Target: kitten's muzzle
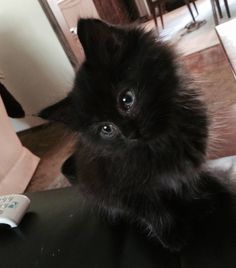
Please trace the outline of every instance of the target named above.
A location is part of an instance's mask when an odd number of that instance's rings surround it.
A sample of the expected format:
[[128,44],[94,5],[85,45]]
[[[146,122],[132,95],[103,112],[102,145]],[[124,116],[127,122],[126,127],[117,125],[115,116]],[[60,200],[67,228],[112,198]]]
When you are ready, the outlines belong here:
[[134,130],[136,131],[132,131],[126,134],[126,137],[131,140],[137,140],[141,138],[141,136],[138,130]]
[[122,134],[127,138],[131,140],[137,140],[141,138],[141,135],[139,130],[135,124],[131,122],[127,123],[129,124],[123,125],[122,126]]

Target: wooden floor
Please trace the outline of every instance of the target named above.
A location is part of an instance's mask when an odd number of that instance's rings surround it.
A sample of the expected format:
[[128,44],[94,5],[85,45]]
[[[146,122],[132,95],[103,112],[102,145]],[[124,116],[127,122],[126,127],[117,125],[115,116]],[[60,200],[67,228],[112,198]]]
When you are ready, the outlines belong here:
[[66,187],[70,185],[66,178],[62,175],[60,170],[61,166],[64,161],[73,151],[76,139],[75,135],[66,129],[60,124],[52,123],[54,124],[48,124],[41,126],[19,133],[18,134],[23,145],[31,150],[35,154],[41,158],[41,160],[38,166],[26,191],[30,192],[46,190],[50,189]]

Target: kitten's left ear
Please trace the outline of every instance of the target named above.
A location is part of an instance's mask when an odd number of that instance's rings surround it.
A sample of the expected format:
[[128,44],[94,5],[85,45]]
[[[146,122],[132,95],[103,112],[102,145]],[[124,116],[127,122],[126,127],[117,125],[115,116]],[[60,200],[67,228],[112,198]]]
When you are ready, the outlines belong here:
[[117,28],[102,21],[98,19],[79,19],[77,26],[77,33],[84,50],[87,59],[98,59],[105,60],[106,56],[111,55],[115,52],[120,44],[121,36],[120,32]]
[[60,101],[46,108],[39,112],[38,116],[42,118],[50,121],[54,121],[59,122],[64,124],[69,125],[71,124],[73,112],[72,109],[72,103],[70,97],[68,96]]

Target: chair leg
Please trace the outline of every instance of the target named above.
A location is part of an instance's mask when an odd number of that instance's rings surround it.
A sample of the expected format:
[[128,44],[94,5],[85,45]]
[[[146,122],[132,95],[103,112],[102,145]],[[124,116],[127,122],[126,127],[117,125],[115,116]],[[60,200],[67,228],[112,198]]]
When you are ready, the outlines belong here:
[[151,11],[155,25],[158,30],[157,16],[156,15],[155,7],[152,6],[151,9]]
[[163,12],[163,10],[162,6],[161,1],[158,1],[158,5],[159,13],[161,21],[162,27],[164,29]]
[[192,9],[191,9],[189,0],[185,0],[185,4],[186,4],[191,15],[194,22],[196,22],[195,18],[193,14]]
[[212,9],[213,18],[214,18],[215,25],[218,25],[219,23],[218,17],[216,11],[215,3],[214,0],[210,0],[211,5]]
[[215,2],[218,12],[220,18],[224,18],[223,17],[220,5],[219,0],[215,0]]
[[224,0],[226,10],[228,18],[231,18],[231,16],[229,8],[228,1],[226,0]]
[[195,0],[191,0],[191,1],[193,4],[197,14],[199,15],[199,13],[196,5]]

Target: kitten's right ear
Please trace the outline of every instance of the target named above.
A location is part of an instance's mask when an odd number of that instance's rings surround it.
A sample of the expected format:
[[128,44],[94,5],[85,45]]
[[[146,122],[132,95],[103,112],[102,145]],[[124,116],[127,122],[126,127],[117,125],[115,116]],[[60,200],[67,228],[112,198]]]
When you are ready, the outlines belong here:
[[59,122],[64,124],[67,125],[71,125],[72,123],[73,114],[72,107],[72,103],[70,98],[69,96],[50,106],[45,108],[41,111],[39,112],[38,116],[44,119],[51,121]]

